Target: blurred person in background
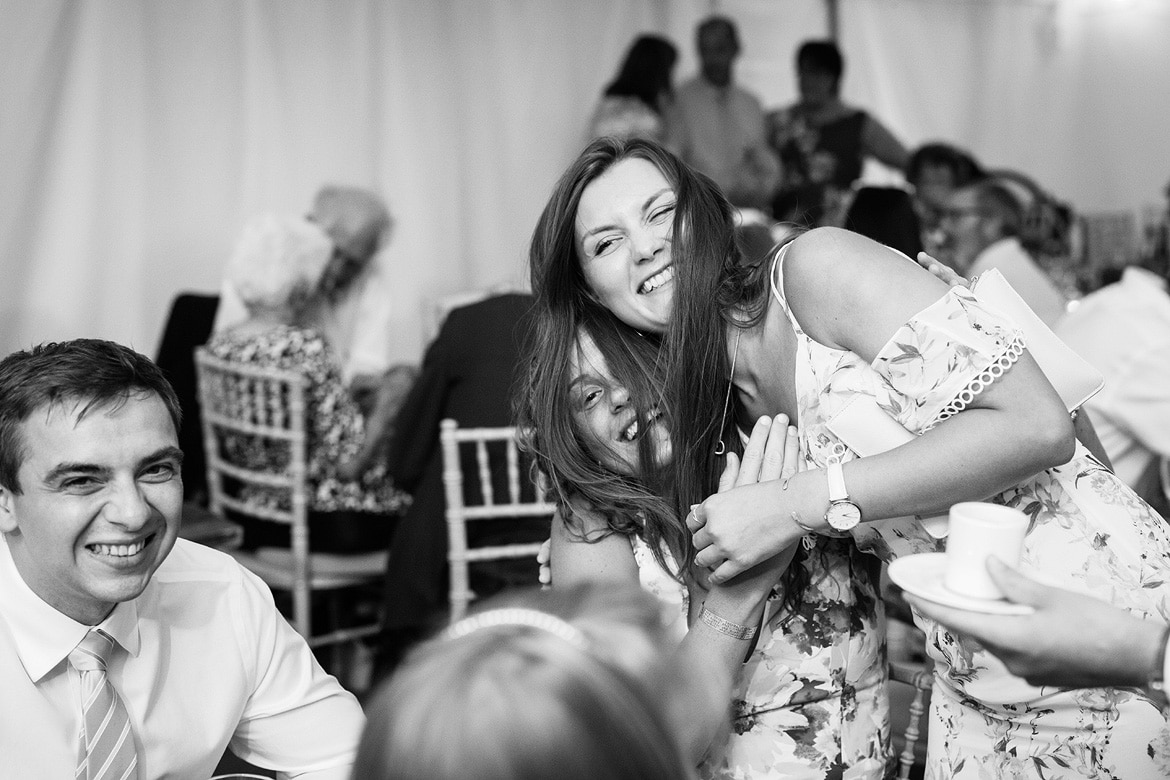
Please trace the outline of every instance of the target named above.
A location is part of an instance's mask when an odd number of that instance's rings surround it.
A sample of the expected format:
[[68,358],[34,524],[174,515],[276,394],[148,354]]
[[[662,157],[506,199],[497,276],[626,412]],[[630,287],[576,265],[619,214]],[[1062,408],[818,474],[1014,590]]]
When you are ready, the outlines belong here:
[[594,112],[590,124],[590,139],[602,136],[637,137],[662,140],[664,133],[664,114],[673,102],[672,74],[678,55],[676,47],[664,37],[653,35],[640,35],[633,43],[627,52],[619,73],[608,85]]
[[1019,238],[1023,220],[1022,205],[1009,189],[993,179],[985,179],[953,190],[945,201],[941,213],[942,242],[938,249],[938,258],[949,265],[962,276],[971,279],[992,268],[998,269],[1029,307],[1052,329],[1064,315],[1068,304],[1065,296],[1024,247]]
[[796,66],[800,98],[796,104],[770,113],[767,118],[767,138],[781,160],[782,177],[771,206],[775,219],[809,227],[821,224],[838,224],[842,202],[862,173],[864,161],[869,157],[900,172],[907,162],[907,152],[899,140],[879,121],[868,112],[843,103],[839,95],[844,69],[844,59],[837,45],[829,40],[811,40],[803,43],[797,51]]
[[764,113],[759,98],[734,83],[734,64],[741,50],[737,28],[732,20],[723,16],[710,16],[697,26],[696,41],[700,63],[700,73],[679,88],[674,110],[670,112],[667,127],[667,145],[685,161],[714,180],[730,201],[740,207],[765,208],[780,174],[778,159],[766,143]]

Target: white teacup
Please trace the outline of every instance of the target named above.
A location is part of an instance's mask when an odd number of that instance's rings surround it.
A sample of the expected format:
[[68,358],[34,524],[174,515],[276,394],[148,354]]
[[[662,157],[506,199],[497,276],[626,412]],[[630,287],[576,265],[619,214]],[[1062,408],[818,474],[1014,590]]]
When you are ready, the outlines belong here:
[[964,502],[952,506],[949,515],[949,533],[947,539],[947,563],[944,584],[951,591],[970,597],[984,599],[1002,599],[1004,595],[991,579],[985,566],[988,556],[996,556],[1011,567],[1018,567],[1029,522],[1026,515],[1021,511],[995,504],[976,502]]

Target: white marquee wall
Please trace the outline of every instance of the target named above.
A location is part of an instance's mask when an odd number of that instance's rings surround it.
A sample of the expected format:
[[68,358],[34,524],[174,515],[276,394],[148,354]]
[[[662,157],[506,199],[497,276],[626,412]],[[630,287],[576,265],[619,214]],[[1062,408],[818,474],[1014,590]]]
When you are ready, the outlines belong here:
[[[824,0],[37,0],[0,0],[0,240],[0,354],[44,340],[92,335],[121,340],[153,353],[170,299],[181,290],[214,291],[235,232],[249,215],[263,210],[302,211],[318,185],[329,180],[369,186],[383,193],[399,224],[388,259],[394,273],[397,357],[416,361],[422,349],[432,300],[464,289],[523,282],[527,240],[548,189],[580,145],[593,102],[635,33],[654,30],[671,36],[686,53],[678,76],[693,73],[692,32],[695,21],[713,8],[739,20],[745,49],[738,76],[771,106],[795,97],[792,54],[799,40],[826,34]],[[848,60],[844,96],[873,110],[910,145],[938,137],[967,146],[986,162],[1023,169],[1085,211],[1131,209],[1158,200],[1169,174],[1170,4],[1152,0],[838,0],[841,41]]]

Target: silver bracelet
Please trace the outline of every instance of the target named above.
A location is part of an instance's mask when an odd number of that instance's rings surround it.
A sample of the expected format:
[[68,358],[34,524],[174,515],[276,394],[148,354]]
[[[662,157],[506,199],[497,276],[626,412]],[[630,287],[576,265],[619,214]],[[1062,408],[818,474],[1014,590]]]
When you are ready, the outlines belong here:
[[757,626],[745,626],[728,621],[708,609],[704,605],[701,609],[699,616],[700,621],[717,631],[736,640],[750,640],[755,638],[759,630]]

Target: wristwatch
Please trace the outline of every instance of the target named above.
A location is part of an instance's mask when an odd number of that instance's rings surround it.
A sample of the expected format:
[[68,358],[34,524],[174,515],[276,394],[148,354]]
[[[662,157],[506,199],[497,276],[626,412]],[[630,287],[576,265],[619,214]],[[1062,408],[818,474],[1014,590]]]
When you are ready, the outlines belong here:
[[849,498],[843,475],[843,465],[839,462],[832,462],[826,468],[830,504],[824,516],[826,521],[831,528],[840,532],[846,532],[854,528],[861,520],[861,508]]

